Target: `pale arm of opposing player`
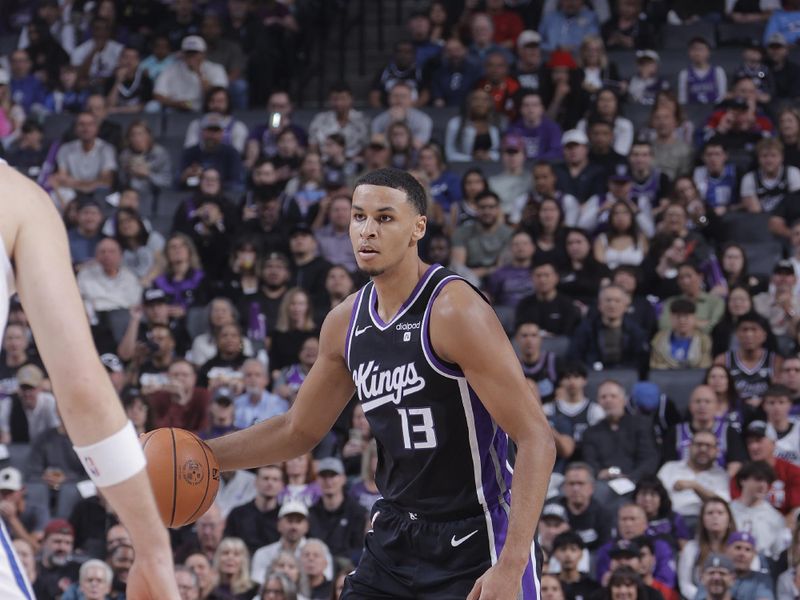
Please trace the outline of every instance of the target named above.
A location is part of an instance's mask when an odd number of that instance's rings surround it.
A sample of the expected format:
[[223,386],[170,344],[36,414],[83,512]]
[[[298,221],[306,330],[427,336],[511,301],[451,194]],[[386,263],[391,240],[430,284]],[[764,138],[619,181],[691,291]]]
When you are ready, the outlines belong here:
[[323,324],[320,337],[320,348],[317,360],[299,389],[294,402],[288,412],[234,433],[208,441],[222,471],[253,468],[282,462],[308,452],[328,433],[354,392],[354,384],[344,359],[345,338],[354,299],[352,295],[330,313]]
[[532,540],[545,497],[556,454],[552,433],[535,392],[527,385],[515,353],[491,307],[480,299],[471,288],[461,281],[448,284],[435,302],[430,324],[434,350],[441,358],[459,365],[466,375],[467,380],[496,422],[518,444],[512,490],[512,502],[507,539],[497,563],[479,579],[469,596],[469,600],[505,599],[515,597],[519,589],[522,576],[530,558]]
[[[75,446],[89,446],[109,437],[122,430],[127,420],[104,368],[96,352],[69,259],[70,253],[63,225],[49,198],[34,184],[9,167],[0,167],[0,177],[4,184],[4,199],[0,201],[5,222],[18,224],[17,228],[3,227],[4,239],[15,260],[17,288],[54,388],[62,420]],[[178,594],[172,570],[172,557],[167,533],[160,521],[145,470],[120,483],[103,488],[103,492],[130,533],[137,552],[135,564],[129,578],[128,597],[133,600],[178,599]]]

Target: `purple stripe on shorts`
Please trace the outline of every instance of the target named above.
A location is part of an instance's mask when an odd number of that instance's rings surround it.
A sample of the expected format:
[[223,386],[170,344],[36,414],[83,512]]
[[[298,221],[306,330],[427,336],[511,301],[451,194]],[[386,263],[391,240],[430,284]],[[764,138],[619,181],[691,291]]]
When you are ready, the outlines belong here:
[[[502,506],[497,506],[490,509],[490,513],[495,544],[496,553],[499,559],[499,557],[505,544],[509,522],[508,516]],[[537,571],[533,562],[533,557],[528,562],[522,578],[521,584],[522,600],[539,600],[539,585]]]

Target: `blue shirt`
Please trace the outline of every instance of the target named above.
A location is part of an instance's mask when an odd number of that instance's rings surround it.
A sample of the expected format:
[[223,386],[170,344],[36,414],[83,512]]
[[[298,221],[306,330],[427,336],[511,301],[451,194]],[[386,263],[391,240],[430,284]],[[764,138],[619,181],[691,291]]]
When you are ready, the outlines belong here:
[[482,76],[482,66],[473,58],[467,57],[460,65],[453,65],[447,60],[433,72],[431,79],[431,95],[433,100],[443,100],[446,106],[461,106],[469,93],[475,86]]
[[438,203],[447,214],[452,204],[462,201],[462,195],[460,178],[454,173],[450,171],[444,171],[439,177],[430,183],[430,190],[433,200]]
[[692,339],[693,338],[679,338],[674,333],[670,335],[670,353],[673,359],[681,363],[685,362],[687,358]]
[[767,24],[764,34],[764,44],[766,45],[771,35],[778,33],[782,34],[789,45],[793,44],[800,40],[800,11],[775,10],[772,14]]
[[13,102],[22,106],[27,114],[34,104],[43,104],[47,93],[46,89],[40,80],[32,75],[19,79],[12,79],[10,84]]
[[584,6],[575,16],[567,16],[563,12],[556,10],[544,16],[539,31],[542,37],[541,48],[548,52],[561,48],[578,49],[585,37],[592,36],[598,36],[600,32],[599,24],[596,14]]
[[284,413],[289,409],[289,403],[284,399],[267,391],[263,391],[261,399],[257,404],[253,405],[250,401],[249,395],[245,393],[237,397],[234,401],[235,416],[234,417],[234,424],[237,428],[244,429],[254,424]]
[[73,264],[79,264],[87,261],[95,257],[95,249],[98,242],[103,238],[99,232],[95,237],[88,238],[80,234],[77,229],[70,229],[68,232],[68,239],[71,257]]

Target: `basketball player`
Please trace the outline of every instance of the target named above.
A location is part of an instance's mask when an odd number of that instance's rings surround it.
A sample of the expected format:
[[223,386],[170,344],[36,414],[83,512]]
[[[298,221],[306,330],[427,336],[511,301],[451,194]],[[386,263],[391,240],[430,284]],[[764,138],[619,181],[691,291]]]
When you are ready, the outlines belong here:
[[[35,184],[0,160],[0,322],[0,332],[5,328],[8,314],[8,298],[16,289],[27,315],[41,354],[52,382],[63,422],[87,471],[129,531],[136,551],[136,561],[129,575],[127,597],[133,600],[179,599],[172,570],[173,564],[167,533],[160,520],[144,468],[144,457],[134,430],[126,420],[121,406],[95,348],[70,262],[70,252],[62,222],[49,197]],[[7,531],[0,523],[0,597],[4,600],[34,600],[33,592],[12,549]]]
[[[354,190],[350,234],[359,267],[373,280],[333,310],[322,325],[319,354],[288,413],[210,442],[223,471],[276,463],[310,451],[329,430],[355,390],[380,448],[376,481],[383,498],[374,505],[364,553],[357,569],[347,579],[342,597],[347,600],[374,598],[489,599],[538,598],[538,563],[531,554],[531,544],[555,457],[553,437],[536,396],[527,385],[511,345],[489,304],[465,281],[441,266],[423,264],[416,248],[426,229],[426,196],[420,184],[406,172],[384,168],[363,176]],[[511,477],[506,459],[508,435],[518,446],[512,504],[509,489]]]

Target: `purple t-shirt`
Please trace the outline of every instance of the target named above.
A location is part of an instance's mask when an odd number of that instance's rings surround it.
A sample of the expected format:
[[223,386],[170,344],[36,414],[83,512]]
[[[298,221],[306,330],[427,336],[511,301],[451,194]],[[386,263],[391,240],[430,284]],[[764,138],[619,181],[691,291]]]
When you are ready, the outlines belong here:
[[562,132],[558,124],[545,116],[538,127],[527,127],[522,120],[518,120],[509,127],[507,134],[515,134],[523,137],[526,159],[541,159],[554,160],[561,159],[563,154],[561,143]]

